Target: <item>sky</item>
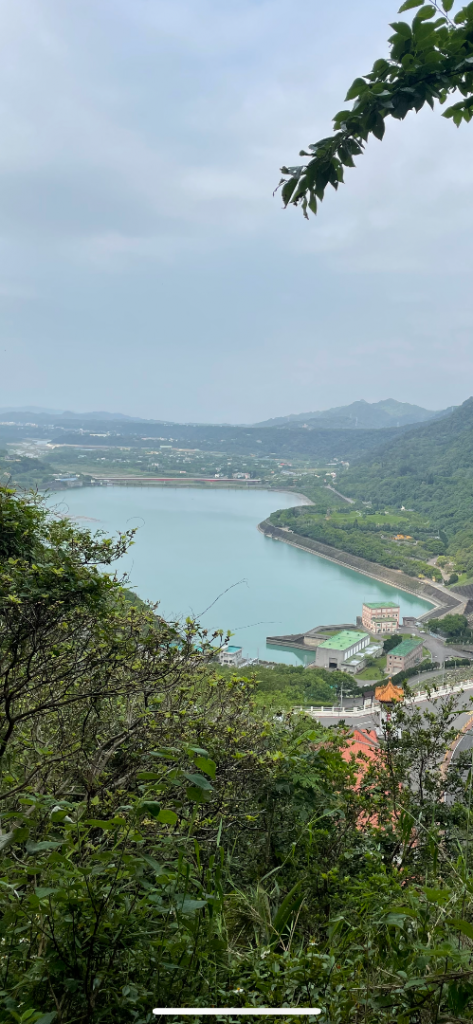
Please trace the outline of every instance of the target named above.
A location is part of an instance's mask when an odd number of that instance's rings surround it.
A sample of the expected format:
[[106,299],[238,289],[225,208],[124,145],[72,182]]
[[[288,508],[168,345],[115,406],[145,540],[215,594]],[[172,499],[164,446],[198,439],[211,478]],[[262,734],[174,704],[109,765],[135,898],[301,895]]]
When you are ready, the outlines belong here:
[[279,195],[273,196],[281,165],[298,163],[298,150],[326,135],[353,79],[388,52],[386,41],[399,4],[385,0],[133,0],[0,0],[0,407],[28,405],[83,411],[101,409],[157,419],[237,423],[391,397],[436,409],[460,403],[472,394],[473,335],[473,125],[456,128],[435,109],[389,124],[383,144],[373,139],[337,194],[330,189],[317,217],[306,223],[298,209],[283,211]]

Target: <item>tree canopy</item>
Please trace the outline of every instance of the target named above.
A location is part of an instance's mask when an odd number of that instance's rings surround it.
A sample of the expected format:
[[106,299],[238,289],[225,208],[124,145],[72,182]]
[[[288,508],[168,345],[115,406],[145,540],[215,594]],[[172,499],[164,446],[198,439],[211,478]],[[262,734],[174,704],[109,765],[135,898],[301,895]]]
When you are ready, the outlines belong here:
[[317,213],[317,200],[321,201],[329,184],[335,189],[344,181],[344,168],[354,166],[354,157],[361,155],[371,134],[382,141],[388,116],[402,121],[411,109],[418,113],[426,103],[433,109],[436,100],[443,105],[452,94],[457,93],[462,97],[442,113],[458,126],[464,121],[469,122],[473,115],[473,3],[468,4],[450,17],[455,0],[441,0],[426,4],[421,0],[405,0],[398,13],[417,8],[411,24],[405,21],[393,21],[389,56],[375,61],[371,72],[355,79],[346,96],[346,101],[354,101],[352,108],[340,110],[334,117],[334,134],[310,145],[299,155],[311,158],[304,165],[280,168],[283,175],[280,184],[284,206],[289,204],[301,207],[306,218],[308,210]]
[[[53,516],[38,500],[0,490],[0,1024],[152,1024],[154,1007],[288,1007],[321,1007],[326,1024],[393,1024],[421,1024],[473,1020],[473,850],[471,840],[471,750],[446,767],[443,760],[457,733],[456,695],[435,701],[431,710],[407,704],[394,707],[381,735],[358,733],[359,742],[343,726],[327,729],[303,715],[267,713],[253,701],[255,681],[219,670],[214,654],[221,635],[208,636],[193,622],[167,623],[149,606],[124,600],[122,582],[108,567],[133,537],[125,534],[113,540],[77,529],[70,521]],[[284,685],[326,685],[324,674],[286,666]]]

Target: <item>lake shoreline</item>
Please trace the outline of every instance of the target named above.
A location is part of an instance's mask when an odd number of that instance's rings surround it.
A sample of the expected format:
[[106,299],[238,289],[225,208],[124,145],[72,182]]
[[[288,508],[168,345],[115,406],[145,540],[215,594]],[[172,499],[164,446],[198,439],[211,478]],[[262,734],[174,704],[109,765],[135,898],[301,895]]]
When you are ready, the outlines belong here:
[[[132,548],[114,566],[119,574],[124,573],[141,599],[160,602],[159,613],[172,622],[192,615],[208,630],[229,630],[247,659],[255,658],[296,665],[306,660],[306,652],[267,648],[267,634],[292,634],[317,622],[349,622],[360,612],[364,599],[393,600],[393,588],[354,571],[347,573],[322,558],[318,562],[305,558],[306,553],[288,545],[276,547],[267,544],[255,527],[275,511],[308,502],[308,497],[293,490],[285,490],[284,483],[281,488],[252,488],[136,487],[122,486],[73,488],[49,495],[48,502],[56,514],[66,514],[81,525],[100,530],[112,537],[128,528],[138,527]],[[431,606],[410,593],[398,594],[405,615],[423,614]]]
[[63,494],[80,491],[114,487],[147,487],[169,489],[175,487],[179,489],[186,488],[190,490],[217,491],[229,490],[236,491],[264,491],[268,493],[280,493],[290,495],[300,500],[302,505],[313,505],[314,503],[307,495],[282,487],[273,487],[265,484],[250,486],[244,483],[225,481],[217,481],[200,482],[176,478],[175,480],[158,481],[144,477],[140,479],[123,477],[125,478],[110,480],[106,477],[100,485],[89,482],[77,485],[46,489],[48,494]]
[[452,611],[457,612],[463,607],[465,601],[459,601],[453,596],[432,586],[410,578],[405,574],[352,555],[348,553],[294,533],[289,534],[281,528],[273,526],[267,519],[257,525],[258,531],[267,537],[287,544],[356,572],[374,579],[379,583],[387,584],[430,603],[432,608],[416,618],[420,621],[431,616],[434,610],[442,615]]

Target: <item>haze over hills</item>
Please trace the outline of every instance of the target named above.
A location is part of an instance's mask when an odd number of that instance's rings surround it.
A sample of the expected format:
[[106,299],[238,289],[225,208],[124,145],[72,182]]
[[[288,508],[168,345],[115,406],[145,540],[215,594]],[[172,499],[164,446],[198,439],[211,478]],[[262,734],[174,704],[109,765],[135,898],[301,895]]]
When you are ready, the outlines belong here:
[[372,404],[362,399],[347,406],[335,407],[324,411],[295,414],[284,417],[278,417],[255,424],[255,426],[264,427],[305,425],[312,427],[317,425],[329,429],[381,429],[387,427],[399,427],[412,424],[425,422],[446,415],[452,411],[452,406],[448,409],[439,411],[431,411],[415,405],[399,402],[394,399],[386,399]]
[[[449,412],[438,413],[392,400],[377,403],[355,402],[350,406],[327,411],[307,419],[302,416],[289,419],[267,421],[267,425],[252,426],[223,424],[187,423],[137,418],[120,413],[96,412],[81,413],[65,411],[56,412],[31,406],[20,409],[0,408],[0,446],[25,439],[46,439],[58,444],[72,445],[149,447],[149,441],[208,451],[286,457],[301,455],[320,460],[336,458],[352,462],[390,442],[407,431],[422,426],[419,417],[434,419]],[[408,417],[418,417],[414,424]]]
[[34,415],[42,421],[45,417],[49,418],[69,420],[85,420],[102,421],[100,422],[123,420],[134,422],[148,422],[139,417],[134,417],[119,413],[111,413],[106,411],[102,411],[79,413],[67,410],[54,410],[42,407],[34,406],[26,406],[22,407],[6,407],[0,408],[0,415],[10,414],[15,422],[21,419],[25,414]]
[[179,424],[174,421],[159,419],[150,419],[105,411],[79,412],[67,410],[54,410],[36,406],[8,407],[0,408],[0,415],[8,415],[13,422],[21,422],[25,415],[34,415],[40,425],[45,425],[45,421],[64,425],[68,422],[101,423],[125,422],[159,425],[214,428],[235,426],[242,429],[248,429],[279,427],[307,427],[323,429],[372,429],[397,428],[424,422],[441,417],[450,413],[453,407],[439,411],[431,411],[415,405],[399,402],[394,399],[386,399],[372,404],[362,399],[347,406],[335,407],[327,410],[296,414],[274,418],[253,424],[218,424],[205,422],[188,421]]

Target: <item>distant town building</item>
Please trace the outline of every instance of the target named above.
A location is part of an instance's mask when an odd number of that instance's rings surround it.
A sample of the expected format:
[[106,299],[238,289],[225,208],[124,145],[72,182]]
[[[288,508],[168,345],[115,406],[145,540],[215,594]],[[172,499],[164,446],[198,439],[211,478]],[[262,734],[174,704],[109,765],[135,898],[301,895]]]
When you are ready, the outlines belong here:
[[340,669],[347,671],[353,670],[358,671],[362,665],[357,664],[356,668],[351,661],[353,657],[357,663],[364,661],[363,655],[356,657],[371,645],[371,639],[368,634],[356,631],[342,630],[326,640],[316,648],[315,664],[320,667]]
[[389,675],[408,669],[421,662],[423,657],[423,646],[422,641],[414,638],[403,640],[403,641],[389,652],[387,656],[386,670]]
[[55,476],[54,479],[56,483],[60,483],[70,487],[82,485],[82,483],[77,475],[71,476]]
[[232,473],[232,478],[235,479],[242,479],[249,480],[250,478],[250,473],[242,472]]
[[362,625],[371,632],[381,634],[394,632],[399,628],[400,612],[400,607],[392,602],[364,602],[362,610]]
[[232,645],[228,645],[223,648],[218,656],[218,659],[221,665],[239,666],[243,660],[243,655],[242,648]]

